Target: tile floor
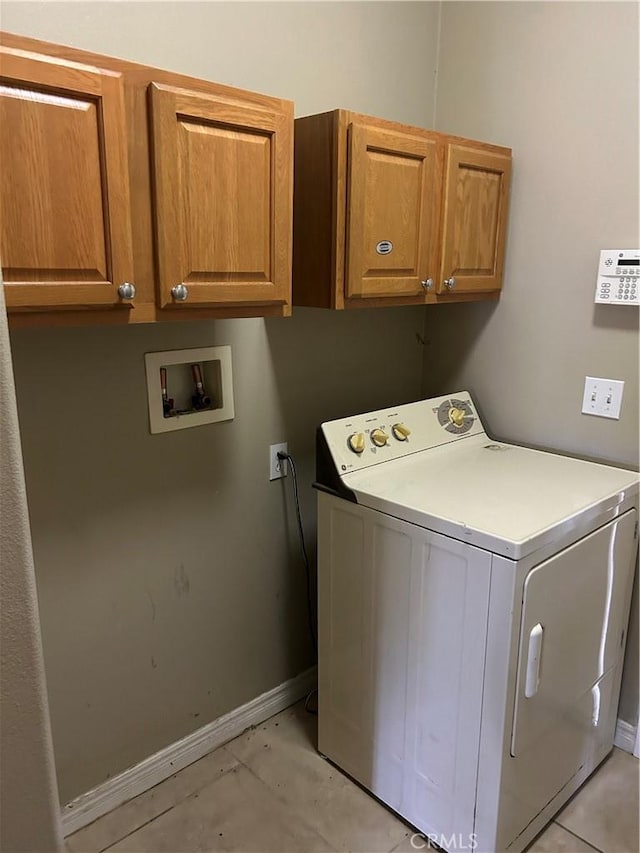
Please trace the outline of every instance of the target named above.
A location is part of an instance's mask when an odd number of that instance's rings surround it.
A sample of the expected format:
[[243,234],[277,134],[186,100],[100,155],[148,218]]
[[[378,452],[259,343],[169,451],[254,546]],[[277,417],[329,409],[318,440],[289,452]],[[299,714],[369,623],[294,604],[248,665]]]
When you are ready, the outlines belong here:
[[[73,853],[96,853],[107,850],[134,853],[186,853],[192,851],[237,851],[241,853],[308,853],[331,851],[342,853],[412,853],[411,836],[414,831],[316,753],[316,720],[298,704],[251,730],[68,838],[66,847]],[[638,760],[618,749],[529,848],[530,853],[593,853],[636,853],[639,849],[638,822]]]

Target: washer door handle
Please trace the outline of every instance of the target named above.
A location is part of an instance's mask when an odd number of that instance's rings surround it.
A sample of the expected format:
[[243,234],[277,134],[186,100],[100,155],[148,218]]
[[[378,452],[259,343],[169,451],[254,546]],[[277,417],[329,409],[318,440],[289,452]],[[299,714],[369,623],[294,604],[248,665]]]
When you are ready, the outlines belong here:
[[530,631],[526,673],[525,690],[525,698],[531,698],[536,694],[538,689],[540,678],[540,667],[543,637],[544,630],[542,624],[538,623]]

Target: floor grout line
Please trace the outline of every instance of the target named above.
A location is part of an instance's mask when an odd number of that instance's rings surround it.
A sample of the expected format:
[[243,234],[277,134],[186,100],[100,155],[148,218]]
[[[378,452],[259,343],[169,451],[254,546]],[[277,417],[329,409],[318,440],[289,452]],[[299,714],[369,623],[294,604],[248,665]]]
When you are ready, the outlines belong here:
[[[278,812],[280,806],[309,831],[325,846],[324,853],[334,853],[338,850],[310,820],[300,804],[294,807],[287,799],[285,791],[286,785],[276,787],[270,782],[259,775],[259,766],[255,771],[252,765],[254,756],[249,752],[243,760],[234,750],[234,743],[240,745],[249,737],[261,734],[261,729],[266,729],[270,720],[259,726],[252,727],[240,735],[209,753],[204,758],[213,756],[218,750],[225,750],[230,758],[234,763],[209,781],[200,783],[188,793],[182,794],[178,791],[173,793],[171,803],[168,807],[154,815],[120,836],[121,830],[114,830],[116,838],[110,841],[106,847],[96,845],[91,849],[91,853],[107,853],[120,843],[147,827],[155,821],[164,816],[187,801],[215,784],[226,775],[242,769],[246,770],[254,780],[258,783],[260,788],[271,795],[278,804]],[[587,848],[592,853],[604,853],[603,849],[588,840],[578,833],[561,823],[562,815],[557,815],[544,829],[548,829],[553,823]],[[405,836],[389,849],[389,853],[393,853],[406,842],[407,837],[414,831],[400,815],[395,814],[392,809],[387,811],[405,824]],[[279,739],[275,730],[264,734],[269,738],[272,749],[277,749]],[[184,772],[188,768],[183,768],[170,777],[151,789],[160,787]],[[366,790],[337,767],[335,769],[348,781],[354,784],[361,790]],[[314,754],[319,756],[313,734],[309,740],[308,746]],[[127,804],[135,803],[136,797],[108,813],[112,814]],[[298,720],[291,723],[295,726],[301,725],[307,729],[304,721]],[[286,738],[279,746],[287,746]],[[326,825],[325,829],[333,830],[332,825]],[[142,797],[149,792],[144,792],[137,797]],[[305,742],[304,749],[308,748]],[[78,831],[79,835],[84,828]],[[605,839],[604,846],[608,843]],[[69,836],[69,840],[74,836]]]
[[395,853],[400,846],[404,844],[407,838],[412,837],[417,834],[422,834],[419,831],[412,828],[414,832],[407,830],[405,837],[398,842],[388,853]]
[[[273,794],[276,799],[288,810],[295,811],[296,817],[321,839],[327,846],[327,850],[333,853],[344,853],[344,851],[339,851],[323,834],[319,829],[309,823],[305,816],[298,809],[294,810],[279,791],[260,777],[252,767],[230,749],[231,754],[242,766],[246,768],[257,781],[264,787]],[[405,842],[407,837],[416,832],[415,828],[408,826],[406,821],[401,816],[379,803],[387,812],[405,825],[405,836],[394,844],[386,853],[392,853]],[[359,790],[363,790],[368,794],[366,790],[342,771],[338,766],[334,764],[334,770],[344,779],[351,784],[355,785]],[[316,756],[322,757],[318,751],[315,743],[311,739],[310,746]]]
[[166,809],[142,823],[137,827],[111,843],[108,847],[102,848],[96,853],[105,853],[117,844],[139,831],[194,796],[200,794],[203,790],[211,785],[215,784],[227,774],[236,770],[241,762],[236,758],[237,764],[223,771],[217,777],[206,784],[196,789],[185,796],[181,797]]
[[170,812],[178,804],[174,803],[166,809],[138,826],[113,842],[106,847],[99,850],[98,853],[105,853],[119,843],[134,834],[134,833],[147,826],[158,818]]
[[[231,756],[237,763],[227,768],[217,776],[205,784],[200,786],[184,796],[180,796],[167,808],[150,818],[144,821],[129,831],[111,841],[107,847],[101,847],[97,850],[90,851],[92,853],[104,853],[117,844],[184,802],[195,794],[199,793],[210,785],[214,784],[228,773],[233,771],[241,762],[235,756]],[[135,802],[138,797],[142,797],[176,777],[185,770],[192,765],[188,765],[183,768],[135,797],[121,804],[85,827],[82,827],[67,838],[72,839],[75,834],[80,834],[89,827],[112,814],[125,806]],[[214,750],[202,758],[205,758],[213,754],[218,750]],[[220,750],[227,745],[223,745]]]
[[605,853],[600,848],[594,845],[586,839],[576,833],[560,823],[556,819],[552,822],[561,827],[565,831],[577,839],[581,841],[598,853]]
[[[289,803],[270,785],[258,776],[250,766],[240,759],[235,756],[241,765],[265,788],[271,793],[286,810],[294,811]],[[299,810],[295,810],[296,817],[311,831],[317,835],[327,846],[327,853],[338,853],[335,848],[326,838],[321,832],[309,823],[304,816],[300,814]]]

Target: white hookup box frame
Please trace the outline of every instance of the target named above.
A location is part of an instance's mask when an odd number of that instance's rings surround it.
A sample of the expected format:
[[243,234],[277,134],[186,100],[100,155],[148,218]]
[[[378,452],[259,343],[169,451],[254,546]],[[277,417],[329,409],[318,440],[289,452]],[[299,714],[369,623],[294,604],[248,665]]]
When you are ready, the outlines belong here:
[[[150,433],[162,433],[234,419],[231,346],[220,346],[145,353],[145,360],[149,413]],[[172,373],[176,376],[176,369],[182,367],[185,374],[181,383],[190,382],[186,377],[194,363],[200,365],[207,395],[211,397],[212,404],[210,408],[194,411],[186,411],[168,417],[164,416],[161,382],[161,368],[166,368],[170,387]],[[171,398],[171,386],[167,395]]]

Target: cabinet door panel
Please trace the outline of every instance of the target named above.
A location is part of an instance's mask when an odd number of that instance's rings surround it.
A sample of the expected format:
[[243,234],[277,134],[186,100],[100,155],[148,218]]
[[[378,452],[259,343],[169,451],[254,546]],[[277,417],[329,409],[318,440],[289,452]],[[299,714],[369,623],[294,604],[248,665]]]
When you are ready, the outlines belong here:
[[350,128],[349,151],[348,221],[346,291],[348,297],[414,296],[424,293],[421,281],[434,274],[433,257],[433,212],[436,207],[435,166],[437,146],[435,141],[381,130],[353,123]]
[[102,307],[119,304],[118,285],[133,277],[131,227],[122,82],[119,74],[7,48],[0,48],[0,139],[0,250],[8,308],[71,307]]
[[290,117],[282,113],[250,108],[200,93],[154,84],[150,88],[153,121],[156,234],[159,275],[159,297],[162,308],[176,304],[170,290],[179,283],[188,286],[188,300],[184,304],[285,304],[290,296],[291,212],[291,170],[292,138]]
[[473,148],[450,144],[448,148],[446,174],[442,264],[437,292],[448,292],[443,280],[455,277],[455,292],[484,291],[500,290],[502,282],[511,163],[508,156]]

